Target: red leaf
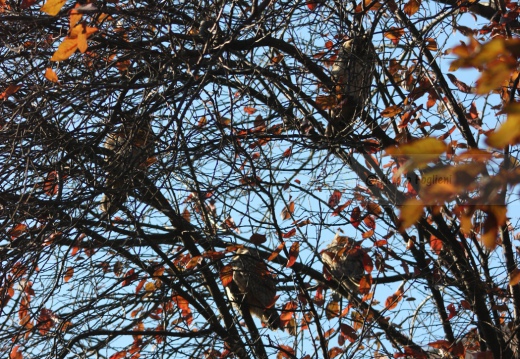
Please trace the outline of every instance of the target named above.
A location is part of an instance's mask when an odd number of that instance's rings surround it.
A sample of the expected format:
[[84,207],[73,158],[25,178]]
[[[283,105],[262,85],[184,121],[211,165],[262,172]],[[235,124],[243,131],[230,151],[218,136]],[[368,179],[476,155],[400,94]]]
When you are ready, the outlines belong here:
[[294,212],[295,206],[294,201],[291,201],[288,206],[287,206],[282,210],[281,215],[282,220],[286,220],[291,218],[291,216]]
[[125,351],[123,351],[116,353],[109,357],[111,358],[108,359],[122,359],[126,358],[127,353],[126,349]]
[[282,238],[286,239],[289,238],[293,237],[296,233],[296,229],[294,228],[289,231],[290,232],[284,233],[282,234]]
[[431,235],[430,240],[430,246],[433,252],[437,254],[437,255],[440,254],[441,251],[443,247],[443,242],[439,239],[433,235]]
[[18,237],[23,234],[27,230],[27,226],[24,224],[20,224],[22,223],[15,225],[9,232],[9,234],[12,240]]
[[280,315],[281,328],[282,327],[283,327],[293,318],[294,314],[295,311],[297,307],[297,303],[294,301],[288,301],[284,306]]
[[359,219],[360,219],[361,211],[359,207],[356,207],[352,210],[351,215],[350,222],[355,228],[359,227],[359,226],[361,222]]
[[342,336],[347,339],[351,342],[355,342],[357,340],[358,336],[356,333],[356,331],[350,326],[346,324],[341,324],[340,329]]
[[447,308],[449,312],[448,316],[448,320],[450,320],[458,314],[458,311],[454,304],[449,304],[447,307]]
[[65,272],[64,279],[65,282],[68,282],[72,277],[74,273],[74,267],[68,267]]
[[353,201],[349,200],[348,201],[341,205],[336,208],[331,215],[332,216],[338,216],[345,208],[349,206],[352,202]]
[[130,269],[125,275],[125,278],[122,282],[122,287],[127,286],[138,278],[137,274],[134,269]]
[[290,147],[284,151],[282,155],[283,158],[287,158],[291,156],[292,154],[292,147]]
[[334,190],[333,194],[330,197],[328,203],[328,205],[332,208],[336,207],[339,203],[340,200],[342,196],[342,192],[341,192],[338,190]]
[[317,8],[318,4],[318,3],[312,0],[307,0],[307,7],[312,11],[313,11]]
[[289,251],[289,257],[288,261],[286,265],[287,268],[291,267],[296,261],[298,257],[300,247],[300,243],[298,242],[294,242],[291,246],[290,250]]
[[376,223],[374,217],[370,215],[364,218],[364,222],[367,227],[371,229],[375,229],[376,227]]

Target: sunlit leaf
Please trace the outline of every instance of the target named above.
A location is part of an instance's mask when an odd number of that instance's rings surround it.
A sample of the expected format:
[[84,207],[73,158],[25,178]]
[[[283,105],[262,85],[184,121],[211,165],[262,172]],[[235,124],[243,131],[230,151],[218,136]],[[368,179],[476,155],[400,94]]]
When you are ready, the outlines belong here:
[[340,312],[340,307],[339,302],[335,301],[332,301],[328,303],[325,309],[326,317],[329,321],[330,320],[339,316]]
[[402,107],[395,105],[388,107],[384,110],[381,112],[381,116],[385,118],[388,118],[393,117],[402,112],[403,111]]
[[68,267],[65,272],[64,277],[64,281],[67,282],[71,279],[74,273],[74,267]]
[[507,105],[504,110],[507,114],[507,120],[496,130],[490,134],[486,140],[486,143],[496,148],[500,149],[508,145],[512,145],[520,143],[520,104],[518,103]]
[[433,235],[431,235],[430,238],[430,246],[433,252],[437,254],[438,255],[440,254],[443,247],[443,241]]
[[227,265],[223,267],[222,267],[220,271],[220,278],[222,282],[223,286],[227,287],[228,286],[229,286],[233,279],[233,268],[231,265]]
[[45,74],[45,78],[50,81],[56,83],[58,82],[58,78],[56,73],[55,72],[52,68],[46,68]]
[[423,213],[423,208],[424,206],[421,200],[411,198],[405,201],[403,205],[400,208],[399,225],[400,223],[399,230],[401,232],[403,232],[411,226],[418,222],[421,217],[422,217]]
[[415,14],[420,9],[421,1],[419,0],[411,0],[406,4],[405,5],[403,11],[409,16],[411,16]]
[[295,207],[294,201],[292,201],[282,210],[281,215],[282,220],[286,220],[291,218],[293,213],[294,213]]
[[66,2],[66,0],[47,0],[43,6],[41,7],[40,11],[44,12],[52,16],[53,16],[57,15]]
[[245,112],[250,115],[254,114],[254,113],[258,110],[252,107],[245,106],[244,108],[244,112]]
[[394,45],[398,45],[397,44],[402,36],[403,36],[405,32],[403,28],[398,28],[392,27],[387,31],[385,31],[384,36],[386,38],[390,39]]
[[20,345],[17,345],[13,347],[9,354],[9,359],[23,359],[23,356],[21,351],[20,350]]
[[21,87],[21,85],[9,85],[5,91],[0,94],[0,100],[4,100],[8,98],[10,96],[18,91]]
[[279,255],[280,251],[284,248],[285,244],[285,242],[281,242],[277,247],[271,254],[268,258],[268,261],[272,261],[273,260]]
[[51,58],[50,61],[62,61],[66,60],[71,56],[72,56],[77,49],[78,48],[77,39],[75,39],[65,38]]

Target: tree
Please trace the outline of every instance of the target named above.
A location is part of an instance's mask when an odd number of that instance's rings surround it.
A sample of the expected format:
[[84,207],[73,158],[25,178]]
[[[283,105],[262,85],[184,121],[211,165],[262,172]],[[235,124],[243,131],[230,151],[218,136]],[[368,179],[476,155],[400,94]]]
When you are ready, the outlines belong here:
[[[519,44],[516,2],[484,4],[449,0],[371,1],[201,1],[91,2],[22,0],[1,2],[0,150],[2,167],[0,186],[1,232],[0,338],[3,358],[173,358],[177,357],[380,358],[519,358],[520,299],[518,257],[515,244],[519,130],[517,101]],[[269,299],[275,282],[277,294],[271,303],[253,300],[239,276],[266,286]],[[248,263],[257,271],[247,275]]]

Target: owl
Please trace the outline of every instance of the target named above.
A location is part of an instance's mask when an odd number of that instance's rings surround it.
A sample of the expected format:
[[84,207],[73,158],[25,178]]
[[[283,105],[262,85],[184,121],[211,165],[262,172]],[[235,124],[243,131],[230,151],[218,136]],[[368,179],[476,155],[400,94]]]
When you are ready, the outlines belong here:
[[126,199],[130,189],[136,185],[134,179],[137,171],[146,171],[150,160],[154,154],[155,148],[155,137],[150,122],[150,118],[142,118],[133,122],[125,122],[112,133],[108,135],[105,141],[104,147],[112,152],[106,158],[107,164],[106,183],[106,187],[109,191],[103,196],[100,207],[101,211],[110,215],[116,212]]
[[343,284],[352,291],[357,292],[359,291],[360,281],[365,276],[364,258],[367,254],[365,250],[360,247],[352,238],[336,235],[333,240],[321,254],[321,257],[329,272],[335,279]]
[[336,84],[336,89],[340,99],[340,103],[337,108],[333,111],[327,132],[329,136],[352,129],[354,124],[368,104],[370,97],[371,87],[375,66],[375,57],[370,43],[370,39],[366,36],[361,35],[352,38],[344,42],[339,49],[337,58],[332,68],[331,73],[332,77]]
[[233,273],[233,278],[231,284],[225,288],[233,306],[241,311],[248,310],[254,316],[258,317],[269,328],[273,330],[280,328],[280,317],[276,309],[272,308],[276,298],[276,283],[275,279],[272,275],[256,250],[244,248],[240,248],[236,253],[231,262]]

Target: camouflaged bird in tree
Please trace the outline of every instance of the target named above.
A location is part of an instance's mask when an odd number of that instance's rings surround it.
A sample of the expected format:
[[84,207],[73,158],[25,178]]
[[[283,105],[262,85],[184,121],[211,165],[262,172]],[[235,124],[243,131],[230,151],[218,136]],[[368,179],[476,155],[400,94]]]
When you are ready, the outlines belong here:
[[358,245],[352,238],[336,235],[333,240],[321,254],[322,259],[328,270],[335,279],[343,284],[349,289],[356,292],[359,290],[360,281],[365,276],[364,258],[367,254],[365,250]]
[[233,271],[233,279],[231,284],[226,288],[229,298],[233,302],[233,306],[242,311],[248,310],[252,315],[257,317],[272,330],[280,328],[280,318],[277,310],[273,308],[276,295],[276,283],[275,279],[268,269],[266,264],[260,257],[257,251],[252,249],[240,248],[236,253],[232,260],[231,264]]
[[329,125],[327,129],[327,135],[331,136],[342,133],[349,132],[353,127],[356,120],[366,108],[369,103],[372,83],[376,59],[368,36],[364,35],[357,35],[345,41],[341,46],[338,52],[338,55],[331,71],[332,77],[336,84],[336,90],[339,96],[340,102],[337,109],[333,111]]
[[100,209],[104,212],[110,215],[118,211],[120,207],[126,200],[130,189],[136,186],[134,178],[138,171],[146,171],[155,150],[155,137],[152,130],[149,117],[128,119],[112,133],[108,135],[105,141],[104,147],[112,152],[107,157],[106,192],[102,199]]

